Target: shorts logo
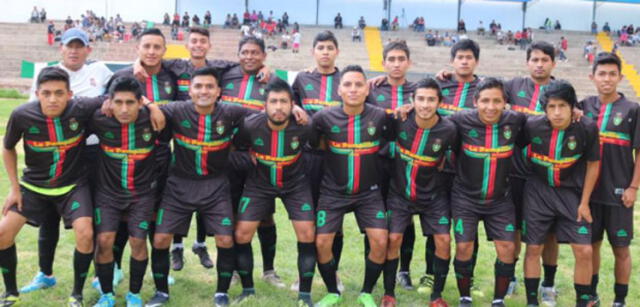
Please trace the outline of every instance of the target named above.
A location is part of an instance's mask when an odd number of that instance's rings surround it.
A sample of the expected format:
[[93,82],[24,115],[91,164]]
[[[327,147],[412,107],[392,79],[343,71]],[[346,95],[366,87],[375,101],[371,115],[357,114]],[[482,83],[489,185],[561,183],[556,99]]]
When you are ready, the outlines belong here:
[[454,228],[454,232],[460,234],[458,235],[462,235],[464,234],[464,230],[463,223],[462,219],[458,219]]
[[225,129],[224,123],[221,121],[217,121],[216,124],[216,132],[220,135],[222,135],[224,133]]
[[331,132],[334,133],[340,133],[340,128],[338,126],[334,125],[333,127],[332,125]]
[[510,126],[505,126],[504,129],[503,134],[504,138],[508,140],[511,139],[512,134],[512,130],[511,130]]
[[260,95],[264,95],[265,93],[265,89],[264,88],[260,88],[259,91]]
[[223,220],[222,218],[221,225],[224,226],[231,226],[232,223],[231,222],[230,218],[226,217]]
[[581,226],[578,230],[578,234],[586,235],[589,234],[588,230],[585,226]]
[[247,207],[249,204],[251,199],[248,197],[242,197],[239,202],[240,208],[239,208],[240,213],[244,213],[246,211]]
[[385,101],[386,98],[385,97],[383,94],[381,94],[377,96],[376,99],[378,102]]
[[526,97],[526,92],[523,90],[522,90],[518,92],[517,96],[522,98]]
[[77,201],[73,201],[71,206],[71,210],[76,210],[80,207],[80,203]]
[[405,131],[403,131],[399,133],[399,138],[401,138],[403,140],[407,140],[407,135]]
[[618,112],[617,114],[616,112],[615,118],[614,116],[613,122],[615,126],[619,126],[622,122],[623,121],[622,114],[623,113]]
[[527,226],[526,221],[523,220],[522,223],[522,230],[521,228],[522,235],[526,235],[527,231]]
[[159,209],[157,214],[156,221],[156,225],[161,225],[163,221],[164,209]]
[[473,138],[477,138],[479,136],[478,132],[474,129],[472,129],[470,130],[468,135]]
[[144,230],[148,230],[149,225],[147,221],[142,221],[138,226],[139,228]]
[[569,141],[567,145],[567,147],[571,150],[575,150],[577,144],[574,136],[570,136]]
[[449,96],[450,92],[449,89],[445,89],[443,90],[442,91],[442,95],[445,96]]
[[102,224],[101,223],[101,212],[99,208],[95,208],[94,213],[95,224],[98,225]]
[[367,130],[368,134],[372,136],[374,135],[376,131],[376,127],[374,126],[373,122],[369,122],[369,124]]
[[378,211],[378,213],[376,215],[376,219],[384,219],[385,217],[385,215],[383,211]]
[[260,138],[256,138],[254,141],[254,145],[259,146],[264,146],[264,141]]
[[515,230],[515,228],[513,224],[509,224],[505,227],[505,231],[510,232],[514,232]]
[[70,124],[69,122],[69,127],[72,131],[76,131],[78,129],[79,125],[75,118],[72,118],[69,120]]
[[28,130],[29,133],[32,134],[38,134],[40,133],[40,129],[39,128],[35,126],[31,126]]
[[145,128],[142,137],[145,142],[149,142],[151,139],[152,135],[149,129],[147,128]]
[[441,141],[438,137],[434,142],[432,146],[432,150],[435,152],[437,152],[441,149],[442,145],[441,146]]
[[108,131],[104,133],[104,137],[108,139],[113,139],[115,138],[113,133],[109,131]]
[[620,229],[616,234],[617,237],[628,237],[628,234],[626,230],[622,229]]
[[312,84],[306,84],[304,88],[306,92],[307,91],[311,91],[315,89],[314,88]]
[[184,120],[181,122],[181,126],[185,127],[183,128],[188,128],[188,129],[192,128],[191,124],[188,120]]
[[293,150],[296,150],[299,146],[299,141],[297,136],[294,136],[292,139],[292,140],[290,145]]
[[171,85],[167,80],[164,85],[164,89],[167,94],[171,94],[172,92],[172,87]]
[[443,216],[439,219],[438,224],[443,225],[448,225],[449,223],[449,219],[447,217]]
[[301,211],[306,212],[311,211],[311,207],[308,203],[304,203],[301,207]]
[[225,89],[234,89],[234,84],[232,83],[228,83],[225,87]]
[[541,143],[542,145],[542,141],[541,138],[536,136],[536,138],[535,136],[532,140],[532,143],[540,145]]

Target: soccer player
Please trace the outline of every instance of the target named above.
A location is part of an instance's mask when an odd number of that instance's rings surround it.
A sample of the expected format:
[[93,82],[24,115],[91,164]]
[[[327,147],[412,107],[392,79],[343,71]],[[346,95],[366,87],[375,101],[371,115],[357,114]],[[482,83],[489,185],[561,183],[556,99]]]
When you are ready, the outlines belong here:
[[[339,53],[338,42],[332,31],[322,31],[315,36],[311,53],[315,60],[316,66],[314,70],[309,72],[305,71],[298,73],[292,85],[296,104],[302,107],[311,116],[324,108],[341,105],[341,99],[338,93],[340,81],[340,70],[334,65]],[[320,191],[320,185],[323,175],[323,151],[316,149],[305,147],[303,158],[305,162],[305,173],[311,187],[314,208],[317,207]],[[333,252],[336,264],[338,270],[342,251],[344,237],[341,230],[336,233],[333,245]],[[345,288],[338,276],[338,287],[341,291]],[[298,280],[290,288],[298,292]]]
[[532,116],[527,119],[519,146],[526,146],[527,158],[530,162],[532,172],[524,188],[523,231],[523,241],[527,243],[525,265],[525,281],[528,306],[538,306],[538,286],[540,279],[540,259],[544,243],[549,232],[555,231],[558,241],[570,243],[575,258],[574,277],[574,287],[576,291],[576,307],[593,306],[590,284],[592,266],[591,227],[592,220],[589,207],[589,200],[598,176],[599,162],[598,130],[596,125],[590,118],[583,118],[572,124],[573,107],[577,104],[575,91],[569,83],[564,81],[557,81],[547,87],[541,101],[545,115]]
[[[71,28],[63,33],[60,46],[61,62],[57,66],[66,71],[70,77],[70,88],[73,93],[74,97],[95,97],[104,93],[106,85],[113,73],[102,62],[86,61],[92,50],[87,33],[78,28]],[[38,250],[39,266],[40,270],[30,283],[20,289],[20,293],[26,293],[40,289],[52,287],[56,284],[56,279],[53,275],[53,265],[56,247],[59,238],[60,222],[61,217],[53,211],[46,218],[39,227]],[[93,134],[86,139],[86,146],[83,152],[85,163],[95,166],[95,157],[98,152],[97,139]],[[37,99],[36,92],[37,86],[35,77],[30,96],[30,101]],[[88,177],[89,185],[92,189],[95,183],[94,178]],[[114,276],[114,283],[121,281],[122,275]]]
[[332,252],[333,237],[340,228],[345,214],[354,210],[361,231],[366,232],[371,248],[366,261],[364,282],[358,302],[366,307],[377,306],[371,292],[383,268],[386,256],[388,234],[385,210],[378,183],[380,175],[378,160],[379,151],[389,137],[389,119],[384,110],[364,103],[369,91],[364,72],[360,66],[348,66],[342,71],[339,90],[343,105],[325,109],[313,115],[314,137],[312,144],[318,143],[318,138],[323,137],[326,148],[324,164],[324,174],[321,185],[320,197],[317,209],[316,230],[316,244],[318,252],[318,267],[329,293],[315,306],[334,306],[343,300],[337,287],[335,262]]
[[253,257],[251,241],[260,222],[274,210],[273,206],[276,196],[282,200],[291,220],[297,237],[299,290],[298,306],[312,307],[311,288],[316,264],[315,231],[315,217],[310,188],[305,177],[302,155],[304,145],[310,139],[311,125],[304,126],[296,123],[293,119],[292,111],[294,106],[292,90],[285,81],[276,78],[267,84],[266,90],[265,112],[248,117],[243,122],[236,137],[236,142],[239,148],[248,148],[257,165],[247,178],[237,214],[237,223],[235,231],[235,238],[237,254],[237,267],[242,281],[243,291],[238,300],[238,303],[254,295],[253,280]]
[[[82,292],[87,273],[93,256],[93,228],[92,221],[93,209],[91,196],[85,177],[86,172],[85,165],[80,158],[84,147],[84,135],[87,122],[91,115],[101,104],[103,99],[99,98],[86,99],[72,98],[73,94],[69,87],[69,74],[60,67],[46,67],[37,76],[37,100],[21,105],[13,111],[7,124],[6,134],[4,138],[3,159],[10,185],[10,189],[3,208],[3,217],[0,221],[0,259],[6,291],[0,298],[0,306],[11,306],[19,302],[16,280],[17,254],[15,244],[15,238],[24,224],[39,225],[44,222],[46,216],[55,212],[64,218],[65,229],[73,228],[75,235],[75,249],[73,259],[73,272],[74,286],[67,305],[74,307],[82,306]],[[17,152],[15,147],[21,139],[23,143],[26,167],[20,181],[17,175]]]
[[598,274],[600,267],[600,250],[605,230],[615,258],[614,307],[624,307],[631,273],[631,257],[629,248],[633,234],[633,208],[640,182],[640,160],[638,154],[640,143],[640,110],[637,103],[631,101],[617,91],[617,86],[622,79],[621,62],[617,55],[610,53],[602,53],[595,60],[591,77],[598,92],[598,96],[592,96],[581,102],[584,113],[598,124],[601,159],[601,167],[598,181],[591,198],[591,211],[593,218],[592,231],[593,263],[592,292],[597,297]]
[[[155,201],[155,162],[154,149],[157,136],[153,131],[149,109],[143,108],[142,91],[136,79],[123,77],[113,81],[109,90],[110,106],[113,117],[109,117],[100,111],[94,113],[90,122],[91,129],[100,139],[100,151],[98,166],[98,184],[94,197],[97,240],[96,269],[103,293],[95,307],[110,307],[116,305],[112,283],[114,272],[113,247],[117,231],[121,220],[126,220],[131,249],[130,268],[130,290],[126,297],[127,306],[137,306],[142,307],[143,303],[140,293],[148,261],[148,255],[146,243],[147,231],[153,216]],[[160,112],[157,106],[153,106],[156,112]]]
[[413,96],[414,111],[409,113],[407,122],[396,121],[394,130],[396,136],[395,153],[391,186],[387,200],[387,208],[389,216],[389,244],[384,271],[384,281],[385,293],[381,306],[396,306],[396,301],[394,297],[395,275],[406,228],[412,224],[413,215],[419,215],[424,235],[434,235],[436,246],[434,264],[435,279],[429,306],[438,307],[448,306],[441,296],[449,269],[450,255],[450,211],[449,200],[440,169],[445,157],[445,152],[456,144],[457,133],[455,125],[449,120],[438,115],[437,110],[442,98],[440,89],[435,79],[423,79],[416,84]]
[[486,78],[478,84],[474,102],[477,109],[457,113],[449,117],[457,126],[460,144],[456,149],[456,174],[451,192],[451,204],[456,244],[456,255],[454,263],[460,297],[460,306],[467,307],[472,305],[472,298],[470,293],[473,264],[474,241],[477,236],[478,223],[483,220],[488,237],[494,240],[496,251],[494,296],[492,306],[504,306],[504,298],[515,267],[514,260],[515,210],[508,194],[509,188],[508,176],[511,169],[511,158],[515,141],[526,119],[525,115],[509,110],[504,110],[506,104],[503,83],[495,78]]
[[[540,102],[545,90],[554,80],[552,72],[556,65],[555,58],[555,50],[554,46],[544,41],[538,41],[531,44],[526,51],[526,64],[530,74],[526,77],[516,77],[504,83],[508,102],[513,110],[528,115],[543,115],[544,111]],[[522,209],[523,203],[523,192],[525,183],[531,172],[523,156],[521,148],[517,147],[514,150],[512,174],[510,174],[511,196],[516,209],[516,221],[515,262],[517,263],[520,254],[521,244]],[[549,237],[543,250],[543,258],[544,278],[541,289],[542,301],[554,306],[557,294],[554,285],[555,275],[557,268],[558,246],[553,233],[549,233]],[[514,275],[508,288],[507,295],[514,293],[517,286],[517,281]]]

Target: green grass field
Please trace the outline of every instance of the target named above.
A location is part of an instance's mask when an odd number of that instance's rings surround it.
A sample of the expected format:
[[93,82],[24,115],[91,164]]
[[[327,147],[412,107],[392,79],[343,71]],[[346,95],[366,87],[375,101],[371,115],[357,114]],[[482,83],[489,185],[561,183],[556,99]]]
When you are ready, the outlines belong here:
[[[216,284],[215,270],[205,270],[190,249],[195,236],[195,223],[193,223],[190,237],[185,239],[185,255],[187,263],[181,272],[171,272],[177,283],[171,289],[171,306],[211,306]],[[63,231],[57,251],[54,272],[58,279],[58,285],[50,289],[28,294],[22,296],[23,306],[61,306],[65,305],[72,286],[72,253],[74,248],[73,237],[71,231]],[[345,240],[340,275],[346,287],[344,306],[355,306],[364,274],[363,241],[352,215],[348,215],[345,221]],[[296,262],[297,257],[295,235],[283,207],[279,205],[277,210],[278,240],[276,263],[277,272],[288,285],[296,279],[297,271]],[[256,238],[254,242],[255,268],[254,275],[257,291],[257,298],[244,306],[294,306],[296,295],[293,291],[277,289],[261,282],[262,264],[259,245]],[[26,225],[17,238],[18,260],[18,287],[26,284],[38,271],[37,246],[37,229]],[[484,297],[474,296],[475,306],[489,306],[492,298],[493,290],[493,266],[495,259],[495,254],[492,244],[484,240],[484,231],[481,229],[482,240],[476,274],[476,284],[484,293]],[[556,281],[556,286],[560,293],[558,306],[574,306],[573,273],[573,258],[569,246],[561,246],[561,253]],[[613,259],[607,242],[603,247],[603,261],[600,279],[599,293],[604,306],[610,306],[613,299]],[[428,302],[428,294],[398,289],[396,294],[400,306],[425,306]],[[425,268],[424,255],[425,241],[418,237],[412,267],[413,280],[415,284]],[[640,277],[639,270],[636,266],[633,271],[627,306],[640,306],[640,292],[635,292],[640,285]],[[19,104],[21,100],[0,99],[0,134],[4,135],[4,128],[12,109]],[[458,295],[452,265],[443,297],[450,303],[457,303]],[[525,306],[524,286],[521,279],[517,294],[506,300],[507,306]],[[146,300],[152,296],[154,287],[149,268],[147,272],[141,296]],[[85,303],[89,307],[98,300],[98,293],[91,288],[88,280],[84,291]],[[316,274],[313,290],[314,301],[319,300],[326,292],[320,276]],[[128,290],[128,278],[116,288],[119,306],[124,306],[124,297]],[[6,195],[9,183],[3,170],[0,176],[0,195]],[[374,292],[375,298],[380,299],[383,293],[381,277]],[[238,284],[230,289],[231,298],[239,295],[241,288]],[[640,245],[635,241],[631,250],[634,256],[640,254]],[[128,276],[128,248],[124,258],[125,275]],[[214,255],[213,239],[209,238],[207,242],[211,253]],[[517,270],[518,279],[523,276],[520,261]]]

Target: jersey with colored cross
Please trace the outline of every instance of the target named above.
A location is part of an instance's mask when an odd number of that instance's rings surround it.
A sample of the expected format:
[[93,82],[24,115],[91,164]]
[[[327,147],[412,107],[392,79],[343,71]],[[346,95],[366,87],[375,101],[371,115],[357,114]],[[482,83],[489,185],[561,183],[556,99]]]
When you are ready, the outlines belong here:
[[[176,100],[182,101],[186,101],[190,99],[189,93],[189,89],[191,82],[192,73],[196,70],[190,59],[173,59],[171,60],[163,60],[162,65],[176,76],[177,80],[177,93]],[[205,60],[205,65],[206,67],[218,69],[219,71],[224,72],[240,64],[224,60]]]
[[222,91],[220,100],[222,103],[234,105],[254,110],[260,111],[264,109],[264,102],[266,98],[265,93],[264,84],[258,82],[256,75],[250,74],[245,74],[242,70],[240,66],[236,66],[223,74],[221,83]]
[[528,158],[531,162],[532,175],[552,187],[558,187],[582,189],[586,168],[586,161],[599,161],[598,143],[597,138],[598,132],[594,122],[588,118],[584,118],[579,122],[572,123],[565,130],[554,129],[545,115],[528,117],[521,140],[527,146]]
[[253,174],[248,177],[250,181],[257,181],[278,188],[283,188],[292,186],[304,179],[304,166],[301,159],[303,145],[308,141],[311,127],[298,125],[292,117],[288,125],[285,129],[277,131],[271,129],[268,125],[268,116],[264,113],[259,113],[245,119],[239,130],[237,137],[239,143],[244,143],[245,146],[250,149],[250,153],[256,158],[258,164],[253,170]]
[[170,174],[185,178],[196,179],[222,175],[227,165],[227,160],[233,132],[239,125],[242,118],[247,114],[254,113],[249,109],[220,103],[216,103],[213,113],[204,115],[197,112],[192,101],[181,101],[162,106],[161,109],[167,118],[167,122],[173,138],[174,146],[173,158],[170,168]]
[[423,201],[431,198],[437,193],[444,189],[443,182],[439,176],[440,171],[438,169],[445,157],[445,153],[456,142],[457,134],[455,125],[448,119],[442,118],[432,129],[422,129],[417,126],[415,119],[415,113],[411,112],[408,119],[404,122],[399,120],[395,121],[396,145],[399,153],[394,160],[394,176],[391,182],[391,189],[408,200],[415,201]]
[[322,182],[322,186],[328,190],[340,194],[357,194],[364,191],[377,189],[380,175],[378,156],[380,147],[388,137],[390,117],[382,109],[366,104],[363,112],[357,115],[349,115],[344,112],[342,107],[332,107],[317,113],[313,116],[314,133],[318,136],[323,136],[327,145],[324,163],[324,174]]
[[511,158],[515,142],[526,119],[525,115],[509,110],[505,110],[497,123],[493,124],[486,124],[480,120],[478,110],[470,110],[457,113],[450,117],[457,127],[461,145],[457,148],[456,173],[454,183],[465,196],[478,201],[490,201],[504,197],[508,190],[508,176],[511,170]]
[[596,96],[589,97],[581,102],[584,114],[596,121],[599,129],[599,138],[601,161],[601,167],[598,182],[591,198],[594,202],[608,205],[623,206],[621,199],[624,191],[631,183],[635,161],[634,150],[640,147],[640,134],[639,130],[640,116],[640,108],[637,103],[628,100],[620,92],[620,98],[612,103],[602,104]]
[[436,79],[441,89],[443,99],[438,109],[438,114],[442,116],[448,116],[462,110],[471,109],[475,109],[473,101],[476,90],[476,87],[479,82],[479,78],[477,77],[471,82],[458,82],[452,75],[449,79],[443,80]]
[[98,190],[116,199],[127,199],[153,193],[156,174],[154,147],[156,143],[157,135],[152,129],[148,108],[142,108],[135,122],[122,124],[112,117],[107,117],[99,111],[95,112],[91,122],[92,129],[100,139],[101,154],[99,158],[98,171]]
[[84,165],[80,159],[87,122],[93,112],[101,105],[104,98],[98,97],[94,98],[75,98],[69,101],[65,110],[59,117],[49,118],[43,115],[39,101],[31,102],[21,105],[14,109],[9,119],[4,139],[4,147],[8,149],[14,148],[22,138],[25,157],[25,166],[21,180],[29,184],[44,188],[55,188],[75,184],[85,177]]
[[[177,99],[178,92],[177,89],[177,77],[169,70],[165,67],[163,65],[157,74],[153,74],[149,76],[142,82],[138,81],[138,82],[143,90],[143,95],[149,100],[158,104],[166,104]],[[115,72],[110,81],[107,88],[111,86],[112,82],[116,80],[117,78],[126,77],[134,78],[133,69],[132,67],[128,67]]]
[[292,86],[296,102],[299,106],[306,110],[309,116],[327,107],[336,106],[341,105],[341,99],[338,93],[338,88],[340,81],[340,71],[336,68],[335,72],[327,75],[319,73],[315,68],[313,72],[300,72],[296,77]]

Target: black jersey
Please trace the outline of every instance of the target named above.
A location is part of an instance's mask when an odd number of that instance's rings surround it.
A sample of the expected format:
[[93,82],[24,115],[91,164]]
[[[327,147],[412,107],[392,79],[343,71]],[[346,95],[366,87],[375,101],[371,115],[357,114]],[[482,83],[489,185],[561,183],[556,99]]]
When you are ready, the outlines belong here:
[[266,99],[265,90],[265,84],[259,83],[255,74],[245,74],[240,66],[236,66],[223,74],[221,84],[222,90],[220,102],[233,105],[240,106],[251,109],[260,111],[264,109],[264,103]]
[[[177,95],[176,100],[186,101],[190,99],[189,93],[189,89],[193,72],[196,70],[191,61],[187,59],[175,59],[171,60],[164,60],[162,63],[163,67],[172,72],[177,77]],[[224,60],[205,60],[205,67],[215,68],[219,70],[223,73],[234,67],[238,66],[238,63]]]
[[436,79],[440,87],[443,98],[438,109],[438,114],[442,116],[447,116],[466,109],[475,109],[474,102],[473,102],[476,91],[477,84],[478,84],[480,80],[477,76],[472,82],[457,82],[452,74],[449,79],[443,80]]
[[292,86],[294,93],[296,103],[311,115],[327,107],[336,106],[341,106],[341,99],[338,93],[338,89],[340,81],[340,73],[337,68],[332,74],[321,74],[316,69],[312,72],[301,72],[297,74]]
[[[165,104],[171,101],[177,100],[177,93],[178,95],[176,77],[170,70],[163,66],[157,74],[150,75],[146,80],[142,82],[138,81],[143,90],[144,96],[151,101],[160,104]],[[133,67],[129,67],[116,71],[107,85],[107,89],[111,87],[112,82],[118,78],[123,77],[127,77],[134,78]]]

